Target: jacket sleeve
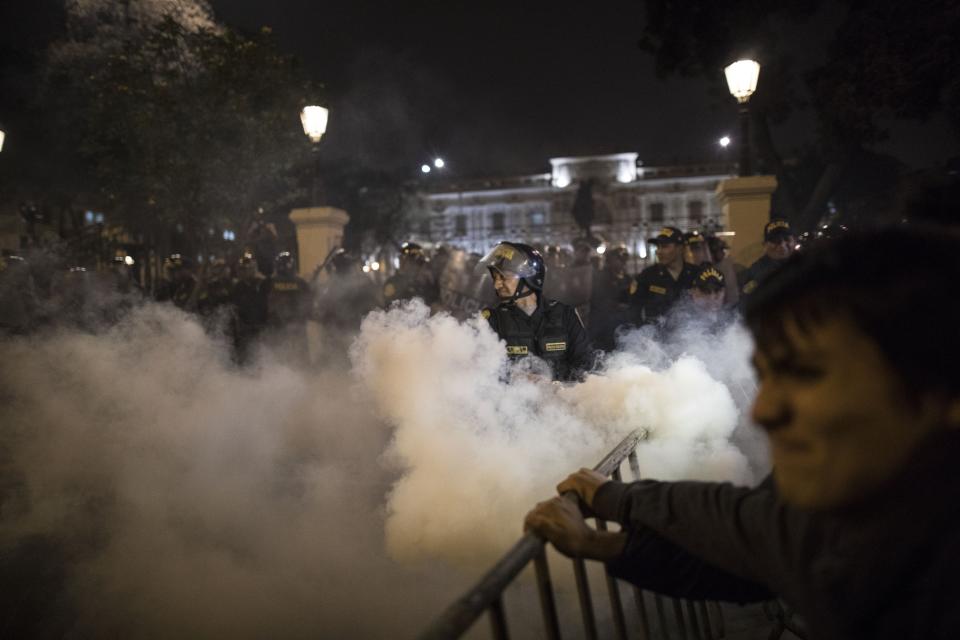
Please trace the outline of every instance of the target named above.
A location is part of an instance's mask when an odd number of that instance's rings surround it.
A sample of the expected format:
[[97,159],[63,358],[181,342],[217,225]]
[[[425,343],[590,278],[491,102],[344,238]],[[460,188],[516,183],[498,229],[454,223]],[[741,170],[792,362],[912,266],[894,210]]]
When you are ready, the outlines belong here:
[[643,589],[672,597],[696,600],[716,600],[740,603],[764,601],[774,597],[767,587],[733,575],[703,561],[644,526],[629,531],[627,541],[621,556],[607,564],[610,573]]
[[789,508],[781,502],[770,485],[762,485],[754,489],[738,487],[724,483],[684,482],[663,482],[643,480],[632,483],[607,482],[597,492],[592,506],[599,517],[618,522],[631,531],[647,528],[705,563],[750,582],[762,584],[779,593],[778,583],[792,571],[798,561],[798,550],[817,542],[811,539],[810,516],[804,512]]

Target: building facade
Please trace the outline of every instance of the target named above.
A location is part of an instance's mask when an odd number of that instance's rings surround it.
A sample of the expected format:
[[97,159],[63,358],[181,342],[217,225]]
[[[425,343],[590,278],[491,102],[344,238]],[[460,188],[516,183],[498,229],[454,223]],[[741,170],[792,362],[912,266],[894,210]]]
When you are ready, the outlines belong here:
[[635,255],[645,259],[647,253],[646,240],[665,224],[685,230],[721,231],[725,225],[715,191],[719,182],[734,175],[731,165],[699,165],[660,167],[644,167],[635,152],[610,155],[550,159],[550,173],[492,179],[444,181],[422,187],[415,198],[409,217],[409,238],[422,243],[442,243],[483,254],[500,240],[513,239],[538,246],[549,245],[569,246],[573,239],[584,235],[572,216],[573,204],[580,184],[587,180],[593,181],[594,220],[591,233],[609,245],[623,244]]

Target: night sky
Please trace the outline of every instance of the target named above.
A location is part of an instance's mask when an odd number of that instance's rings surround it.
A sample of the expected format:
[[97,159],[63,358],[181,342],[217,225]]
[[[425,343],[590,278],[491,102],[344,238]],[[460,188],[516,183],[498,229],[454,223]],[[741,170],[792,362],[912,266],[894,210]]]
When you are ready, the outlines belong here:
[[[643,24],[643,2],[601,4],[465,2],[398,3],[295,0],[213,0],[217,19],[246,33],[269,24],[284,51],[300,57],[312,77],[328,86],[324,99],[332,113],[324,150],[327,160],[347,159],[368,166],[416,173],[420,164],[439,154],[445,158],[453,175],[476,176],[547,171],[550,156],[636,151],[647,165],[724,159],[715,141],[723,134],[736,134],[736,105],[731,97],[712,97],[704,78],[661,80],[655,77],[652,58],[637,47]],[[57,29],[57,0],[13,0],[0,9],[0,42],[5,56],[38,51]],[[956,140],[941,117],[929,123],[898,125],[881,149],[916,167],[929,166],[956,154]],[[784,151],[813,140],[813,122],[801,113],[774,133]],[[815,51],[820,25],[815,21],[793,33],[799,56]],[[0,95],[0,122],[4,121],[4,98]]]
[[491,4],[441,3],[415,9],[395,3],[308,3],[296,0],[281,0],[270,4],[248,0],[224,0],[214,4],[219,19],[246,30],[270,24],[284,49],[296,53],[328,87],[331,112],[328,153],[352,155],[370,163],[406,163],[414,169],[435,154],[444,156],[453,171],[467,175],[545,172],[550,156],[637,151],[647,163],[716,158],[715,140],[730,130],[736,111],[732,101],[720,109],[708,103],[703,81],[658,82],[654,76],[652,60],[637,48],[642,22],[642,4],[632,3],[629,10],[516,4],[499,8]]
[[[637,46],[643,24],[643,3],[467,3],[461,2],[403,3],[218,0],[213,3],[218,19],[244,31],[271,25],[283,48],[299,56],[328,87],[331,122],[327,142],[329,154],[349,156],[374,165],[409,165],[412,171],[435,153],[443,156],[454,171],[467,175],[529,173],[548,170],[547,157],[636,150],[647,165],[723,159],[715,142],[722,134],[736,132],[736,105],[732,98],[713,98],[704,79],[657,79],[651,58]],[[956,144],[943,119],[922,125],[898,126],[882,149],[917,167],[938,163],[956,153]],[[801,113],[776,133],[785,149],[812,140],[813,123]],[[794,32],[798,53],[816,46],[821,25],[815,21]]]

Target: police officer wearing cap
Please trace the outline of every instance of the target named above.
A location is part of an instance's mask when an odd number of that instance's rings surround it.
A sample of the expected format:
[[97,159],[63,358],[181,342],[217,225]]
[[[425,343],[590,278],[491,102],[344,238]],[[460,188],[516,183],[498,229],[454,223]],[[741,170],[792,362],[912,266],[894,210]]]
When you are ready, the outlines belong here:
[[634,316],[637,321],[643,323],[652,323],[664,316],[692,285],[698,269],[684,260],[684,234],[676,227],[663,227],[656,236],[647,241],[657,247],[656,264],[646,268],[636,277],[637,285],[633,298]]
[[713,259],[705,236],[698,231],[694,230],[685,234],[684,238],[685,252],[684,250],[685,261],[697,267],[699,267],[705,264],[713,264]]
[[401,246],[400,257],[400,263],[398,271],[384,282],[383,295],[385,304],[389,306],[392,302],[416,298],[421,298],[429,307],[439,303],[439,290],[432,272],[429,267],[429,261],[423,249],[418,243],[406,242]]
[[772,220],[764,226],[764,254],[741,274],[741,293],[744,298],[752,294],[762,282],[793,254],[796,242],[794,235],[788,222],[784,220]]
[[477,270],[489,270],[500,303],[494,308],[485,308],[482,313],[498,336],[505,341],[508,355],[512,358],[539,357],[550,365],[554,379],[564,381],[577,380],[592,366],[592,352],[585,329],[575,309],[561,302],[545,299],[542,294],[545,277],[544,261],[540,253],[528,245],[510,242],[502,242],[478,263]]

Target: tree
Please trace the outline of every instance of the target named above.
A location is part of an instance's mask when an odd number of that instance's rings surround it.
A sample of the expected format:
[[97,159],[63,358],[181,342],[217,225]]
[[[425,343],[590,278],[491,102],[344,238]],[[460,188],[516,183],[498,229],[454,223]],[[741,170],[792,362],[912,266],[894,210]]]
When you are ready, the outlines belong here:
[[182,232],[199,251],[222,229],[242,229],[255,210],[285,208],[301,195],[298,178],[310,164],[309,145],[300,128],[297,112],[319,89],[306,80],[293,59],[278,52],[268,28],[249,38],[213,24],[204,10],[206,3],[183,0],[144,0],[113,3],[76,0],[77,11],[70,16],[69,37],[51,47],[41,102],[53,114],[60,148],[93,187],[82,197],[95,203],[129,231],[164,250],[173,229]]
[[[745,54],[755,56],[763,66],[759,87],[751,102],[755,142],[761,165],[779,177],[777,205],[800,229],[812,227],[858,163],[876,159],[876,175],[885,175],[890,160],[864,153],[887,136],[889,118],[922,120],[938,112],[946,113],[960,133],[960,76],[954,72],[960,62],[960,6],[952,0],[921,0],[911,3],[894,0],[823,2],[816,0],[784,0],[776,4],[749,0],[718,0],[707,3],[646,0],[646,22],[640,42],[641,48],[653,55],[658,75],[705,76],[717,98],[729,101],[723,82],[721,67]],[[812,111],[817,127],[814,146],[806,151],[807,161],[812,150],[821,166],[811,181],[809,173],[795,171],[775,143],[775,129],[800,110]],[[809,42],[802,57],[787,44],[802,23],[823,34],[823,43]]]

